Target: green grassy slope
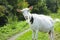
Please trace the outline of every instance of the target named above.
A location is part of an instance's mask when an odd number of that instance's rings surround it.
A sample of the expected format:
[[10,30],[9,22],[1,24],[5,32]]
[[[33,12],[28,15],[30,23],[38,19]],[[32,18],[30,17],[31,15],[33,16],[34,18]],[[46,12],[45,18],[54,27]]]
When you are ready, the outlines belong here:
[[20,32],[21,32],[28,28],[28,24],[27,26],[25,21],[19,21],[21,22],[16,22],[9,24],[5,25],[5,26],[0,28],[0,40],[5,40],[17,33]]

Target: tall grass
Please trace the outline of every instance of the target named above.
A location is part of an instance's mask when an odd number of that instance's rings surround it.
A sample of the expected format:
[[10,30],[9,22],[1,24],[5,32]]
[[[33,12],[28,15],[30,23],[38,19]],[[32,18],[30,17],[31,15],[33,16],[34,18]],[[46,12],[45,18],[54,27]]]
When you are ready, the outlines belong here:
[[26,29],[28,28],[28,24],[27,26],[25,21],[21,21],[19,22],[14,22],[10,24],[5,25],[5,26],[0,28],[0,40],[6,40],[10,37],[19,32],[21,32]]

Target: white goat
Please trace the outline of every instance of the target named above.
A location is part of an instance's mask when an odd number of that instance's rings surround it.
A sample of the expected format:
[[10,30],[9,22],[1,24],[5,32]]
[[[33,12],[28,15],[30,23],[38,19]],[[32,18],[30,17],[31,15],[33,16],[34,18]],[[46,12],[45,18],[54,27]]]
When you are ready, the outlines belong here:
[[23,15],[28,23],[29,23],[33,33],[32,34],[32,40],[37,40],[38,36],[38,31],[43,32],[47,32],[49,34],[50,38],[50,40],[54,40],[53,33],[54,29],[53,25],[54,27],[54,21],[51,17],[43,15],[33,14],[30,13],[31,7],[30,8],[26,8],[22,10],[17,9],[18,12],[23,12]]

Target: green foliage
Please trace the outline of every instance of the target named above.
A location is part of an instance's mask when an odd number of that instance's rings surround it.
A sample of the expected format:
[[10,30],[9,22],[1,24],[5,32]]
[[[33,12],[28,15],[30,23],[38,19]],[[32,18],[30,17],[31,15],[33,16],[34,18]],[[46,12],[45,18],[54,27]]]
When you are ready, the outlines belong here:
[[[31,6],[33,4],[34,8],[32,12],[35,12],[39,14],[48,14],[52,12],[55,13],[58,11],[59,6],[59,2],[56,0],[37,0],[39,1],[34,0],[36,1],[30,0],[28,0],[28,2]],[[38,3],[34,3],[35,1]]]
[[33,8],[32,12],[34,12],[40,14],[48,14],[50,12],[47,8],[46,3],[44,0],[39,0],[37,4],[33,6],[35,7]]
[[60,9],[60,0],[55,0],[57,1],[57,5]]
[[3,5],[8,4],[7,0],[0,0],[0,5]]
[[33,32],[29,31],[27,32],[21,36],[16,39],[17,40],[32,40],[32,33]]
[[[20,20],[23,19],[24,20],[24,18],[22,17],[23,16],[17,13],[16,9],[19,8],[22,9],[22,8],[26,8],[28,6],[28,3],[23,0],[0,0],[0,18],[1,16],[5,16],[8,19],[8,23],[14,22],[13,21],[17,21],[19,18]],[[21,17],[22,17],[22,18]],[[20,18],[21,18],[21,19]]]
[[[28,7],[28,3],[26,2],[24,1],[26,0],[20,0],[22,1],[18,0],[17,7],[17,8],[21,10],[21,9],[26,8]],[[24,18],[22,14],[23,13],[17,13],[18,20],[24,20]]]
[[[0,6],[1,4],[0,9],[1,10],[0,13],[1,15],[0,16],[1,16],[5,15],[7,18],[9,23],[10,22],[14,21],[17,20],[15,21],[20,20],[24,20],[23,15],[19,13],[18,14],[16,10],[17,8],[21,9],[25,8],[29,6],[33,5],[34,7],[32,11],[33,13],[44,14],[50,14],[52,12],[56,12],[59,6],[60,2],[59,0],[0,0]],[[2,7],[2,5],[3,5],[3,6]]]
[[17,5],[17,0],[7,0],[8,4],[13,6],[17,6],[16,3]]
[[60,8],[57,13],[50,13],[49,15],[53,18],[55,19],[58,18],[60,19]]
[[19,1],[17,5],[18,7],[18,8],[22,9],[28,7],[28,3],[23,0],[21,1],[17,0]]
[[[21,36],[16,39],[17,40],[32,40],[32,31],[31,30],[27,32]],[[48,35],[45,33],[38,32],[40,33],[38,33],[39,37],[38,35],[38,40],[48,40]]]
[[1,27],[7,23],[7,19],[5,15],[6,15],[5,12],[6,8],[4,7],[6,6],[0,5],[0,25]]
[[10,24],[5,25],[5,26],[0,28],[0,40],[6,40],[10,37],[19,32],[21,32],[27,29],[28,27],[29,29],[29,25],[28,24],[27,26],[25,21],[22,21],[18,22],[14,22]]
[[53,12],[57,12],[58,8],[57,0],[46,0],[46,2],[47,8]]
[[28,2],[29,6],[34,5],[36,5],[37,4],[39,0],[25,0]]
[[6,9],[5,7],[0,5],[0,17],[6,15],[4,13]]

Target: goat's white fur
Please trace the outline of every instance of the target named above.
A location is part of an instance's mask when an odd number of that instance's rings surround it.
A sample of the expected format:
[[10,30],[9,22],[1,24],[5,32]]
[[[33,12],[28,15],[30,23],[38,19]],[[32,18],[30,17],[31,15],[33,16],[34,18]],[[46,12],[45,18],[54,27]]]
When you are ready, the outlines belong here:
[[[33,31],[32,36],[33,40],[37,40],[38,36],[38,31],[43,32],[47,32],[48,34],[50,30],[51,31],[50,34],[50,39],[53,40],[54,40],[53,35],[54,26],[53,28],[54,24],[55,21],[49,16],[41,15],[35,14],[31,14],[29,10],[29,8],[24,8],[26,9],[20,10],[22,11],[24,16],[28,23],[29,23],[32,30]],[[33,16],[34,22],[33,20],[33,24],[30,23],[31,16]],[[26,19],[26,18],[27,18],[28,19]]]

